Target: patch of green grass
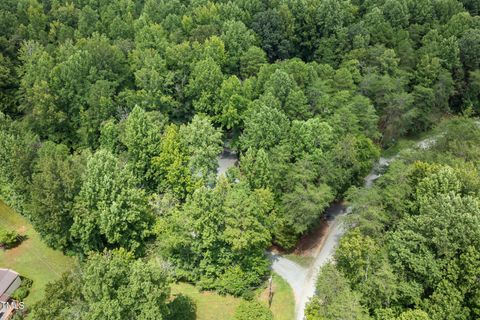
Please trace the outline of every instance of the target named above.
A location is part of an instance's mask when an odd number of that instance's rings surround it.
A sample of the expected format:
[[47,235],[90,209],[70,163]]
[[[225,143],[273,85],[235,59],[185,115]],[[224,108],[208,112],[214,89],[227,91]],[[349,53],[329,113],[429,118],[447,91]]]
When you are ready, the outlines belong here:
[[202,292],[193,285],[184,283],[176,283],[171,286],[172,295],[181,294],[185,295],[191,298],[196,304],[197,311],[196,312],[196,320],[226,320],[233,319],[234,314],[237,307],[241,303],[241,298],[237,298],[227,295],[223,296],[211,291]]
[[[273,292],[272,303],[269,309],[273,312],[274,320],[290,320],[294,319],[295,311],[295,300],[292,289],[285,280],[278,275],[274,273],[273,276]],[[263,293],[259,295],[258,299],[268,305],[268,288]]]
[[302,266],[307,268],[310,267],[314,260],[314,258],[309,256],[301,256],[293,254],[288,254],[286,255],[282,255],[286,258]]
[[10,230],[15,230],[22,236],[28,237],[19,245],[6,251],[0,250],[0,268],[6,268],[14,270],[23,276],[33,280],[33,284],[29,295],[24,301],[27,307],[40,300],[44,297],[44,292],[46,284],[56,280],[65,272],[69,270],[73,267],[75,262],[74,258],[65,256],[62,252],[53,250],[43,243],[40,237],[28,220],[7,206],[4,202],[0,200],[0,226]]
[[[229,295],[223,296],[211,291],[202,292],[193,285],[179,282],[171,285],[171,291],[173,296],[180,294],[187,296],[193,300],[196,304],[196,320],[232,320],[236,309],[242,300],[242,298],[237,298]],[[272,303],[270,308],[274,316],[274,320],[292,320],[294,317],[294,310],[295,306],[293,292],[288,284],[279,275],[273,274],[273,293]],[[268,288],[265,286],[256,290],[256,299],[268,306]]]

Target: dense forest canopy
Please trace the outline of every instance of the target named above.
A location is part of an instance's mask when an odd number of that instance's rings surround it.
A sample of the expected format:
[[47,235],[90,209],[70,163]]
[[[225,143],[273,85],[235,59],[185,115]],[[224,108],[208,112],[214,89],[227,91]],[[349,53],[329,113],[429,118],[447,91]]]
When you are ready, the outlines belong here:
[[[329,204],[347,194],[356,199],[361,196],[346,190],[361,183],[384,147],[392,146],[399,138],[428,130],[450,114],[476,115],[480,112],[480,3],[475,0],[143,0],[2,0],[0,10],[0,197],[30,220],[48,245],[86,260],[85,278],[95,269],[95,263],[134,264],[135,268],[150,270],[152,280],[166,286],[167,278],[134,259],[155,255],[174,278],[194,282],[202,288],[244,296],[264,280],[270,265],[263,252],[273,244],[292,249],[299,237],[310,231]],[[460,311],[452,309],[450,318],[434,304],[461,279],[445,280],[445,265],[415,266],[410,241],[432,226],[437,205],[468,212],[473,220],[478,218],[475,182],[451,159],[434,164],[424,162],[396,170],[403,176],[390,179],[414,179],[408,185],[396,186],[409,202],[381,193],[396,206],[377,222],[365,227],[358,221],[338,253],[338,268],[329,270],[352,299],[357,299],[362,313],[385,319],[385,307],[394,315],[422,300],[422,309],[434,319],[464,319],[479,315],[469,284],[456,295]],[[341,256],[350,241],[366,241],[375,251],[376,264],[369,272],[380,272],[406,286],[382,293],[389,302],[369,300],[367,292],[376,283],[363,284],[352,256]],[[226,145],[239,154],[239,165],[217,178],[217,158]],[[441,139],[460,134],[448,148],[457,148],[475,172],[479,155],[461,145],[461,133],[453,130]],[[75,296],[81,292],[79,309],[92,299],[84,282],[65,289]],[[433,237],[418,254],[432,259],[443,250]],[[433,184],[450,197],[443,203],[431,199],[438,193],[426,185]],[[60,319],[70,312],[53,308],[48,317]],[[158,319],[169,312],[161,308],[146,316]],[[461,241],[464,259],[476,256]],[[435,180],[453,179],[447,188]],[[94,305],[84,318],[95,317]],[[127,311],[118,309],[118,317],[124,317]],[[396,226],[386,233],[386,224]],[[106,297],[110,300],[121,301],[121,297]]]

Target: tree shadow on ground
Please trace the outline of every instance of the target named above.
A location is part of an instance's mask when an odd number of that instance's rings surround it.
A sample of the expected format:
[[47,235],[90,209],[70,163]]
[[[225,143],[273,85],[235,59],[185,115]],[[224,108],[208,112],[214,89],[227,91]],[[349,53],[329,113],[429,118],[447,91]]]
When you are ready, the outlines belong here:
[[172,320],[196,320],[196,305],[192,298],[182,294],[178,294],[169,304],[170,314],[167,319]]

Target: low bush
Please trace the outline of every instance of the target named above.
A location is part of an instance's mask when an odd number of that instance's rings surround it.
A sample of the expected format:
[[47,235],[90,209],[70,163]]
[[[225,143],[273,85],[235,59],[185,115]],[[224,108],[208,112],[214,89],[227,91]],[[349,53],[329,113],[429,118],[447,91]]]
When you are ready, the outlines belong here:
[[253,320],[251,319],[260,320],[273,320],[273,315],[269,308],[261,303],[257,301],[243,301],[237,308],[234,316],[234,320]]
[[15,245],[19,240],[19,236],[17,232],[8,230],[0,226],[0,247],[7,248],[9,248]]

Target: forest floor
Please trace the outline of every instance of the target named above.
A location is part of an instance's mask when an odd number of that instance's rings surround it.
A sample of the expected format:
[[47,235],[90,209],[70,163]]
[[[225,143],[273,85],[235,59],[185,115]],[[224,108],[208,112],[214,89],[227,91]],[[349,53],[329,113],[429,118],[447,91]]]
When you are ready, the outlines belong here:
[[17,246],[11,249],[5,250],[0,250],[0,268],[6,268],[14,270],[23,276],[33,280],[33,284],[29,295],[24,301],[27,307],[42,299],[44,295],[46,284],[59,278],[66,271],[70,270],[75,265],[75,258],[65,256],[62,252],[51,249],[41,240],[40,236],[33,228],[29,221],[10,208],[0,200],[0,225],[8,229],[15,230],[22,236],[26,236],[26,239]]

